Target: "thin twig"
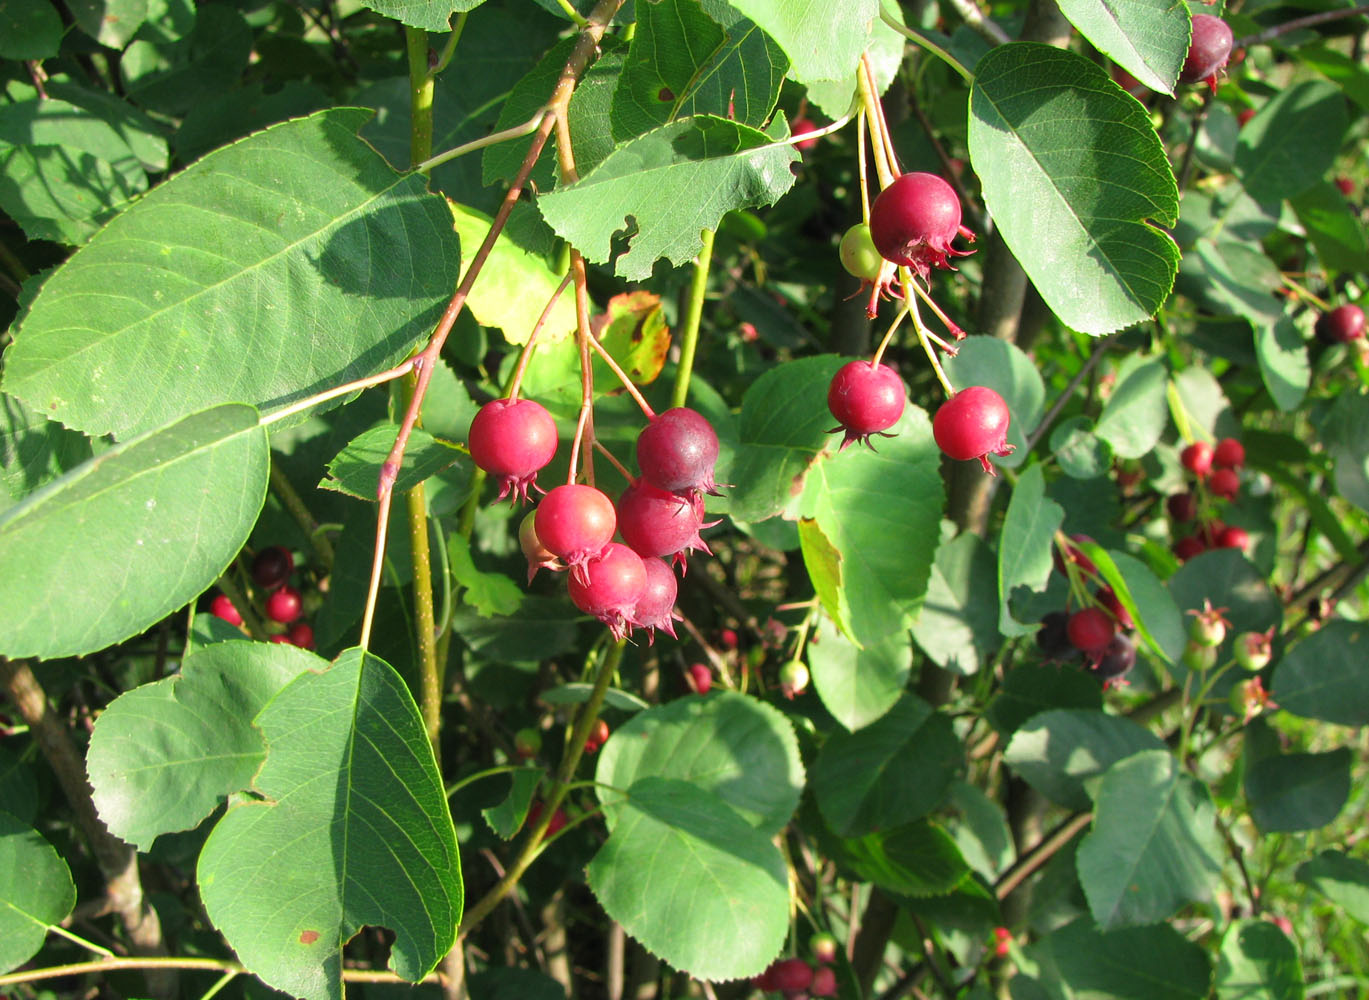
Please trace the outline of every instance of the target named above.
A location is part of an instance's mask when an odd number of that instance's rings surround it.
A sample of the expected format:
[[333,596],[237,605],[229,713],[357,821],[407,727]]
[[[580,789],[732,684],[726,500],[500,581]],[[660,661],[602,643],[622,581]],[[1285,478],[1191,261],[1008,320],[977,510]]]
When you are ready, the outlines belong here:
[[1236,40],[1231,47],[1234,51],[1254,45],[1264,44],[1292,31],[1351,16],[1369,14],[1369,5],[1362,5],[1357,7],[1320,12],[1293,19],[1284,23]]
[[1059,825],[1026,853],[1020,856],[994,883],[994,893],[1001,901],[1014,891],[1026,878],[1043,865],[1061,849],[1081,830],[1091,822],[1093,817],[1091,812],[1082,812],[1074,815]]
[[1073,397],[1075,390],[1100,362],[1115,340],[1116,334],[1099,340],[1094,350],[1047,413],[1027,437],[1025,451],[1031,451],[1044,435],[1064,407]]

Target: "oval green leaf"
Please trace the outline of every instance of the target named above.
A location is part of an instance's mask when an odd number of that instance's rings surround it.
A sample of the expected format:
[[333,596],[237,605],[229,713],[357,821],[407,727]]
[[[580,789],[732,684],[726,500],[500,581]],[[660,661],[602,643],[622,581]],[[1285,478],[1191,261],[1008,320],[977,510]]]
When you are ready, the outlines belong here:
[[67,917],[75,903],[76,892],[68,867],[56,850],[37,831],[7,812],[0,811],[0,972],[6,972],[28,961],[42,946],[50,926],[58,924]]

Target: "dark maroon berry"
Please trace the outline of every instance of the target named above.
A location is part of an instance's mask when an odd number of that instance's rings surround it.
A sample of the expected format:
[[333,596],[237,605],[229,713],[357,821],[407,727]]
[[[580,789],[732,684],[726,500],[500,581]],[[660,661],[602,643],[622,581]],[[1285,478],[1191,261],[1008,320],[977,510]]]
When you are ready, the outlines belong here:
[[1336,308],[1322,315],[1316,322],[1315,331],[1319,339],[1328,344],[1348,343],[1363,337],[1365,333],[1366,321],[1363,311],[1358,305],[1348,304]]
[[1240,481],[1238,473],[1233,468],[1219,468],[1213,470],[1208,481],[1208,487],[1214,495],[1228,499],[1234,499],[1239,491]]
[[795,957],[775,961],[764,974],[772,984],[769,989],[786,993],[807,991],[813,980],[813,968],[803,959]]
[[1216,446],[1213,453],[1213,465],[1218,468],[1241,469],[1245,464],[1245,451],[1240,442],[1233,438],[1223,438]]
[[696,411],[685,407],[677,407],[658,414],[638,436],[636,447],[638,465],[643,478],[653,485],[668,491],[698,491],[717,495],[717,485],[714,480],[714,468],[719,452],[718,438],[709,421]]
[[306,649],[313,649],[315,644],[314,631],[310,625],[304,622],[297,622],[292,625],[287,634],[290,643],[295,646]]
[[289,551],[279,545],[262,549],[253,560],[251,571],[252,580],[259,586],[267,590],[272,590],[287,582],[293,570],[293,558]]
[[1179,559],[1184,562],[1206,551],[1208,547],[1200,537],[1193,535],[1178,539],[1173,543],[1172,550]]
[[652,557],[642,559],[647,581],[642,593],[631,610],[630,618],[633,624],[648,630],[648,644],[654,644],[655,630],[659,628],[675,639],[674,622],[679,616],[673,612],[678,590],[677,581],[669,566],[661,559]]
[[987,458],[989,454],[1005,456],[1013,452],[1014,446],[1007,443],[1006,435],[1010,420],[1010,412],[1004,399],[994,390],[983,386],[971,386],[959,391],[939,408],[933,419],[934,439],[944,453],[955,460],[978,459],[989,475],[997,474]]
[[551,489],[538,505],[535,522],[535,532],[543,547],[564,561],[582,584],[586,582],[584,574],[584,564],[599,554],[611,540],[616,529],[616,516],[613,505],[606,495],[594,487],[578,484],[567,484]]
[[1191,521],[1197,516],[1197,501],[1195,495],[1189,491],[1169,496],[1166,501],[1166,508],[1171,518],[1177,522],[1184,523]]
[[1227,64],[1233,45],[1233,33],[1229,25],[1219,17],[1203,14],[1195,14],[1192,18],[1192,34],[1189,49],[1179,76],[1181,82],[1188,83],[1207,82],[1212,90],[1216,91],[1218,74]]
[[898,422],[906,405],[906,391],[903,381],[893,369],[883,364],[874,365],[866,361],[853,361],[842,367],[830,382],[827,398],[829,409],[840,425],[832,431],[845,431],[840,450],[855,442],[869,444],[870,435],[884,432]]
[[1204,478],[1212,468],[1213,460],[1213,447],[1205,441],[1197,441],[1184,448],[1180,454],[1181,464],[1191,473],[1199,479]]
[[282,624],[289,624],[297,620],[302,612],[302,597],[298,590],[288,586],[284,586],[269,595],[265,603],[265,612],[268,618]]
[[687,498],[639,480],[625,489],[618,500],[617,511],[618,529],[627,545],[643,557],[678,556],[681,563],[688,551],[695,549],[710,551],[699,535],[702,524],[699,509]]
[[534,401],[499,399],[485,404],[476,415],[470,426],[468,441],[472,459],[479,468],[498,479],[500,487],[497,501],[509,496],[515,502],[526,501],[529,487],[535,487],[536,474],[553,459],[557,446],[557,432],[555,422],[546,409]]
[[814,970],[812,980],[808,990],[809,996],[818,998],[837,997],[837,988],[835,972],[832,968],[823,966]]
[[1095,655],[1100,653],[1116,633],[1116,624],[1107,612],[1097,607],[1088,607],[1074,613],[1070,618],[1067,625],[1067,634],[1070,642],[1077,648],[1087,654]]
[[610,542],[602,550],[600,554],[584,562],[582,577],[571,572],[568,583],[570,597],[579,609],[597,618],[609,627],[615,638],[623,638],[634,624],[631,616],[646,587],[647,573],[642,559],[626,545]]
[[211,602],[210,613],[234,626],[243,625],[243,618],[227,595],[220,593],[215,596]]
[[1124,634],[1118,633],[1108,641],[1092,670],[1098,676],[1104,681],[1105,686],[1114,686],[1119,683],[1122,677],[1133,668],[1136,658],[1136,650],[1133,640]]
[[964,256],[967,252],[954,250],[950,244],[961,229],[961,205],[954,188],[938,175],[915,172],[901,175],[878,195],[870,208],[870,227],[872,240],[882,256],[896,264],[910,267],[925,279],[932,268],[949,268],[948,255]]
[[1069,639],[1067,629],[1070,616],[1066,611],[1054,611],[1044,616],[1035,637],[1036,644],[1044,659],[1048,661],[1066,661],[1078,657],[1079,651]]

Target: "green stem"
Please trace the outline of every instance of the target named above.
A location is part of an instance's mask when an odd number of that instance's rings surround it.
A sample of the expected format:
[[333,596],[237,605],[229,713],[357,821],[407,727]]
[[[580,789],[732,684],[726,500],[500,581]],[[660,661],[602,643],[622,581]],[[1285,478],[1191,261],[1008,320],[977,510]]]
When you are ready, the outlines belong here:
[[432,153],[433,131],[433,102],[435,82],[428,63],[429,49],[427,33],[423,30],[405,26],[405,36],[411,99],[410,154],[410,165],[417,165],[428,159]]
[[880,18],[885,24],[917,45],[941,59],[968,82],[973,82],[973,73],[947,50],[928,36],[903,24],[890,14],[881,5]]
[[672,408],[684,406],[688,396],[689,385],[696,354],[701,320],[714,245],[715,233],[705,229],[702,233],[702,246],[696,258],[688,308],[681,337],[681,353],[671,403]]
[[432,75],[436,76],[445,70],[450,63],[467,22],[469,12],[463,12],[457,16],[451,24],[451,30],[440,54],[432,71]]
[[273,453],[270,466],[270,484],[278,498],[307,536],[311,546],[325,568],[331,570],[334,563],[334,552],[330,543],[301,497],[280,467]]

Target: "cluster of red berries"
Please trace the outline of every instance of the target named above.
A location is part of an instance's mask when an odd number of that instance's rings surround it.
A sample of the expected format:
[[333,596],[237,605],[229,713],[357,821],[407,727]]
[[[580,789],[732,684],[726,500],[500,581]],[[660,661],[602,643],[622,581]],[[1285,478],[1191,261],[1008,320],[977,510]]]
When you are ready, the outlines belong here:
[[833,997],[837,995],[835,971],[830,966],[836,959],[837,941],[829,934],[823,933],[815,936],[811,942],[814,958],[813,963],[797,957],[776,960],[762,973],[751,980],[755,987],[764,991],[781,993],[789,1000],[801,1000],[806,997]]
[[[1082,657],[1085,667],[1108,687],[1118,685],[1136,662],[1136,646],[1128,632],[1134,625],[1131,615],[1112,589],[1101,582],[1095,565],[1081,550],[1070,544],[1063,557],[1058,550],[1054,555],[1056,568],[1067,575],[1066,560],[1074,567],[1079,576],[1100,583],[1090,604],[1072,612],[1065,610],[1047,613],[1036,636],[1037,647],[1048,660],[1066,662]],[[1084,535],[1070,535],[1071,542],[1093,541]]]
[[[303,594],[289,583],[295,567],[291,552],[280,545],[263,548],[254,558],[250,570],[252,581],[264,594],[261,611],[268,620],[286,628],[269,636],[272,642],[287,643],[306,649],[314,649],[314,631],[308,623],[300,620],[304,610]],[[243,625],[242,615],[225,593],[219,593],[211,601],[210,610],[215,616],[235,626]]]
[[[689,550],[709,551],[699,534],[704,524],[703,494],[717,494],[714,471],[720,443],[709,421],[695,410],[679,407],[652,416],[635,443],[640,477],[632,479],[616,503],[594,486],[572,483],[550,489],[520,526],[520,543],[528,562],[530,583],[539,569],[566,571],[569,596],[579,609],[601,620],[619,639],[638,627],[647,629],[652,641],[658,628],[675,637],[673,625],[677,583],[668,558],[684,570]],[[545,409],[535,401],[499,399],[483,406],[470,425],[469,448],[476,465],[500,480],[499,499],[526,500],[539,472],[555,455],[557,440],[554,422]]]
[[1250,542],[1249,533],[1239,526],[1225,524],[1212,514],[1216,508],[1236,498],[1240,488],[1240,469],[1244,466],[1245,454],[1243,446],[1233,438],[1224,438],[1214,446],[1201,440],[1184,448],[1180,455],[1181,464],[1194,478],[1193,489],[1169,496],[1166,501],[1167,512],[1175,525],[1195,523],[1196,527],[1193,533],[1177,538],[1172,547],[1175,555],[1183,562],[1203,552],[1219,548],[1234,548],[1246,552]]

